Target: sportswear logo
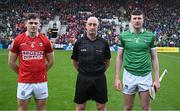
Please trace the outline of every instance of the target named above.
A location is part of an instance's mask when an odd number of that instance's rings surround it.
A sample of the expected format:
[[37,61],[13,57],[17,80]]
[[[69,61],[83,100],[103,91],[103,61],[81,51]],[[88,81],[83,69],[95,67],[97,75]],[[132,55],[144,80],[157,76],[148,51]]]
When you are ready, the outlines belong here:
[[125,87],[123,88],[128,89],[128,85],[125,84]]
[[43,46],[43,43],[39,43],[39,46]]
[[34,46],[35,42],[30,42],[32,48],[36,47]]
[[25,92],[24,89],[21,93],[22,96],[25,96]]
[[41,95],[48,94],[46,92],[42,92]]
[[79,51],[84,52],[88,51],[86,50],[88,49],[82,49]]
[[134,38],[136,43],[139,43],[140,39],[141,38]]

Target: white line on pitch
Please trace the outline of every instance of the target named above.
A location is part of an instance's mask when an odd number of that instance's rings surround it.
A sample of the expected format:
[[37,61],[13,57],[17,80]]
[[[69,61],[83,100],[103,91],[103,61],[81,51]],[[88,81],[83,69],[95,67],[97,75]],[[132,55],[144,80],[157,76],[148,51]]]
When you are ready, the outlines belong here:
[[158,55],[160,55],[168,57],[174,59],[180,59],[180,55],[179,57],[173,56],[166,54],[158,53]]

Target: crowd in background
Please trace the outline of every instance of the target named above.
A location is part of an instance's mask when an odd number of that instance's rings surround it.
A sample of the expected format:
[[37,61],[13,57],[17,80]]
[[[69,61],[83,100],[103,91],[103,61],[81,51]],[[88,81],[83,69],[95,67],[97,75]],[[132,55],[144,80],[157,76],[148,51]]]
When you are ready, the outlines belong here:
[[[83,36],[85,32],[85,25],[86,19],[90,16],[96,16],[100,20],[99,35],[107,40],[110,45],[118,44],[118,37],[119,33],[128,29],[128,25],[129,15],[132,10],[137,8],[142,10],[145,14],[145,22],[144,26],[146,30],[152,31],[156,37],[156,41],[159,46],[175,46],[180,47],[180,4],[178,0],[171,1],[167,0],[159,1],[161,0],[102,0],[104,1],[96,0],[42,0],[8,0],[4,3],[3,0],[0,0],[0,12],[1,10],[0,17],[0,44],[3,44],[5,48],[10,44],[13,38],[18,34],[22,32],[27,31],[24,24],[25,16],[29,13],[35,12],[39,14],[41,19],[41,27],[44,24],[48,24],[49,21],[54,19],[55,16],[59,16],[59,19],[62,25],[66,25],[66,33],[58,34],[55,43],[62,44],[68,44]],[[126,23],[125,25],[122,23]]]

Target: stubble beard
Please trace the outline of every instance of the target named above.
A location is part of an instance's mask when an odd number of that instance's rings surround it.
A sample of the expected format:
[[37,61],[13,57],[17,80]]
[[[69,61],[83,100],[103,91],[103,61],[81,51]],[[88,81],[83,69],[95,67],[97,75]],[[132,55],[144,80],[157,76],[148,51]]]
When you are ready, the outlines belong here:
[[91,40],[95,40],[97,35],[97,32],[94,30],[90,31],[89,31],[88,35]]
[[33,37],[37,36],[37,31],[33,30],[34,31],[29,31],[29,36]]

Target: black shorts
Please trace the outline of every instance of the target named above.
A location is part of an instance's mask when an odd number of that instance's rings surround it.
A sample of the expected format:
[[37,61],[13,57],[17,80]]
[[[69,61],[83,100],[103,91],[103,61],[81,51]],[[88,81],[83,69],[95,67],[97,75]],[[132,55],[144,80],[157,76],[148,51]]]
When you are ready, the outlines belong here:
[[92,77],[86,76],[79,74],[78,73],[76,84],[76,88],[75,93],[74,102],[78,104],[82,104],[86,102],[86,101],[91,99],[99,103],[104,104],[108,101],[107,92],[107,87],[106,78],[105,74],[102,75],[98,77]]

